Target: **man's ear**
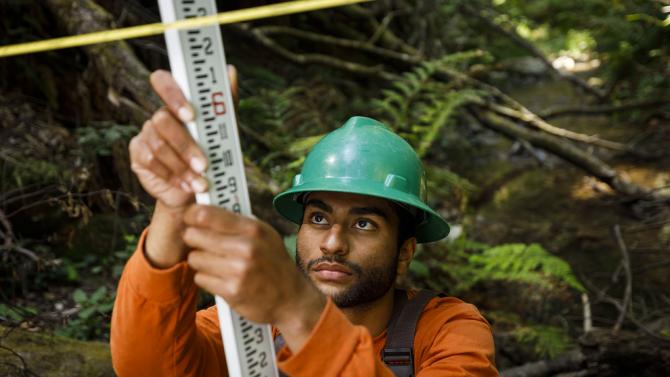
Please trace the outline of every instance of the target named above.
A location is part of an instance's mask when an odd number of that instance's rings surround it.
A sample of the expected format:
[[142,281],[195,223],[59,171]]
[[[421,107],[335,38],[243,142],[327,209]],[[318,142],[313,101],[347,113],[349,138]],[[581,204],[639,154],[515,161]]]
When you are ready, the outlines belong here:
[[415,237],[410,237],[404,241],[399,250],[398,261],[397,274],[402,275],[406,273],[408,269],[416,249],[417,242]]

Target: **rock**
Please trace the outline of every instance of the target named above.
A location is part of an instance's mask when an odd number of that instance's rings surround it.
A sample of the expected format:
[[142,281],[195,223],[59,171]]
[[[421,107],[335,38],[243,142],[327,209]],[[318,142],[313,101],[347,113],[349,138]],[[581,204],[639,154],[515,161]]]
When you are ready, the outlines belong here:
[[546,64],[540,59],[533,57],[527,56],[525,57],[511,58],[503,60],[498,64],[498,68],[510,71],[533,76],[541,76],[547,74],[548,72]]
[[[111,363],[110,349],[108,343],[79,341],[41,332],[33,332],[0,326],[0,376],[15,377],[30,375],[37,375],[43,377],[111,377],[115,376]],[[26,373],[27,369],[34,374]]]

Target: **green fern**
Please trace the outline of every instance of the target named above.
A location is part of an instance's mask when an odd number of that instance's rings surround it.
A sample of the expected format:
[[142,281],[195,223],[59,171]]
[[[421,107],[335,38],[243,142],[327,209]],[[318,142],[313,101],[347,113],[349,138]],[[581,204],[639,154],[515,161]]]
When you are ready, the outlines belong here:
[[486,318],[493,322],[500,335],[504,334],[508,334],[529,353],[534,355],[537,358],[554,358],[564,353],[574,345],[567,330],[563,327],[552,324],[540,324],[529,321],[525,318],[515,313],[503,310],[485,311]]
[[564,352],[573,345],[570,337],[564,329],[556,326],[542,325],[522,325],[513,330],[512,334],[518,342],[532,347],[533,353],[541,358],[554,358]]
[[400,80],[393,82],[389,88],[382,91],[382,98],[373,101],[380,118],[413,145],[420,157],[425,156],[438,137],[442,128],[453,122],[459,108],[468,103],[479,99],[483,95],[480,91],[464,88],[459,88],[460,82],[446,82],[435,78],[438,73],[446,68],[454,69],[484,55],[481,51],[477,50],[447,55],[439,59],[425,62],[403,75]]
[[558,282],[564,283],[580,292],[586,292],[584,288],[574,275],[570,266],[562,259],[552,255],[538,244],[506,244],[487,249],[480,253],[476,253],[469,256],[468,261],[470,268],[474,269],[475,274],[468,283],[474,284],[480,281],[489,280],[517,281],[535,284],[544,288],[551,288]]

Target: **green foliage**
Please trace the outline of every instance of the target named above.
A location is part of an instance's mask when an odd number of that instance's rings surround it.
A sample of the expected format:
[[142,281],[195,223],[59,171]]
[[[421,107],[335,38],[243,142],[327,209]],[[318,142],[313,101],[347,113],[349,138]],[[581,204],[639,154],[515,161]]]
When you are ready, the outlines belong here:
[[53,162],[44,160],[29,158],[22,158],[16,161],[11,167],[12,175],[17,187],[23,187],[29,184],[39,182],[39,183],[50,182],[61,182],[69,175],[68,171],[63,171],[60,166]]
[[530,346],[534,354],[541,358],[547,358],[551,359],[563,353],[574,344],[571,339],[564,329],[555,326],[539,325],[522,325],[513,330],[512,334],[519,343]]
[[481,244],[476,246],[480,251],[462,253],[464,265],[455,265],[451,263],[444,264],[443,268],[455,276],[458,283],[457,290],[463,291],[469,289],[479,282],[488,281],[520,282],[534,285],[547,290],[564,284],[580,292],[585,292],[584,288],[572,271],[569,265],[562,259],[551,254],[538,244],[506,244],[497,246],[484,248]]
[[102,127],[82,127],[76,129],[76,134],[79,145],[85,150],[92,151],[101,156],[110,156],[112,152],[112,146],[116,141],[121,140],[127,141],[139,131],[138,127],[131,125],[121,125],[113,124],[103,124]]
[[441,128],[447,125],[453,118],[457,109],[461,106],[477,98],[480,92],[467,89],[455,90],[454,83],[435,80],[434,76],[443,69],[458,67],[472,60],[485,56],[481,51],[477,50],[448,55],[436,60],[424,62],[415,69],[404,74],[400,80],[391,83],[391,88],[382,90],[383,97],[373,102],[383,121],[408,140],[415,148],[421,157],[425,155],[437,137]]
[[333,116],[332,110],[338,107],[344,100],[341,94],[330,85],[318,80],[310,82],[297,82],[289,86],[277,86],[273,76],[262,70],[254,70],[251,80],[262,82],[267,87],[262,87],[240,101],[239,108],[239,121],[245,135],[242,139],[245,155],[263,171],[270,173],[272,179],[282,187],[289,186],[293,177],[301,166],[308,151],[326,132],[338,125]]
[[103,338],[109,331],[110,316],[114,303],[115,295],[109,292],[105,286],[101,286],[90,295],[80,289],[75,290],[72,295],[72,299],[80,308],[74,319],[70,319],[67,325],[56,330],[56,334],[59,335],[82,340],[97,339]]
[[[55,333],[59,335],[82,340],[103,339],[108,335],[109,331],[110,316],[115,298],[115,291],[109,291],[104,284],[91,293],[87,293],[84,289],[78,288],[72,294],[71,298],[79,309],[74,316],[68,320],[66,325],[57,329]],[[122,248],[109,254],[101,256],[88,253],[83,259],[74,261],[66,258],[61,259],[61,267],[56,278],[73,282],[84,283],[88,281],[118,281],[126,262],[135,250],[137,246],[138,239],[137,235],[125,235]]]
[[[596,73],[612,83],[625,79],[626,85],[619,84],[613,94],[615,98],[629,97],[652,98],[654,94],[664,96],[669,82],[666,62],[670,52],[670,20],[658,2],[627,0],[620,1],[596,0],[585,1],[573,0],[555,0],[533,1],[508,0],[496,2],[496,7],[501,13],[498,17],[503,18],[502,22],[515,25],[517,30],[530,39],[551,57],[561,54],[581,55],[599,59],[602,63],[602,69]],[[651,77],[658,77],[656,84],[651,87],[639,86],[638,81]],[[653,93],[652,97],[641,97],[638,88]],[[491,52],[498,56],[504,56],[507,51],[503,48]],[[497,35],[492,35],[490,39],[499,39]]]
[[469,197],[473,194],[477,192],[477,187],[467,179],[447,169],[431,164],[426,164],[425,167],[428,185],[428,191],[430,194],[430,198],[434,197],[439,198],[448,198],[450,203],[455,203],[463,211],[465,211]]
[[496,327],[503,333],[508,334],[520,345],[525,354],[533,355],[535,359],[550,358],[554,358],[564,353],[575,345],[567,330],[563,327],[550,324],[539,324],[531,322],[514,313],[503,311],[488,311],[485,316],[494,323]]
[[468,259],[469,265],[475,272],[467,284],[475,284],[480,281],[487,280],[518,281],[537,285],[548,289],[554,287],[557,282],[561,282],[581,292],[586,292],[584,288],[574,275],[569,265],[562,259],[552,255],[539,244],[504,244],[470,255]]
[[[410,271],[414,274],[415,278],[424,279],[429,286],[442,288],[446,286],[450,288],[450,293],[457,295],[466,292],[479,283],[486,282],[521,283],[535,286],[548,292],[563,287],[569,287],[579,292],[585,292],[585,289],[574,274],[569,264],[560,258],[551,254],[538,244],[504,244],[492,247],[488,245],[467,239],[465,234],[448,243],[446,251],[441,248],[433,248],[429,253],[419,254],[419,260],[410,265]],[[437,268],[440,273],[436,274],[429,274],[426,267]]]
[[0,303],[0,321],[9,321],[20,322],[27,318],[33,317],[37,314],[37,310],[34,308],[29,306],[27,307],[19,307],[11,305],[7,305],[3,303]]
[[69,258],[62,258],[60,262],[60,267],[54,277],[71,282],[78,282],[82,280],[82,275],[87,275],[100,276],[116,280],[120,277],[126,262],[135,250],[137,246],[138,236],[128,234],[124,236],[124,245],[121,250],[117,250],[111,253],[102,255],[88,254],[81,259],[73,260]]
[[[436,77],[443,69],[461,69],[475,59],[487,57],[482,51],[477,50],[447,55],[439,59],[425,62],[403,75],[399,80],[392,82],[390,88],[382,90],[382,97],[372,102],[380,119],[402,136],[414,147],[420,157],[424,158],[436,142],[445,135],[441,132],[446,126],[456,123],[458,117],[458,110],[464,105],[479,98],[481,92],[469,89],[457,89],[460,83],[445,81]],[[437,196],[453,198],[463,209],[467,201],[467,195],[476,189],[470,182],[445,168],[433,165],[426,168],[431,192]]]

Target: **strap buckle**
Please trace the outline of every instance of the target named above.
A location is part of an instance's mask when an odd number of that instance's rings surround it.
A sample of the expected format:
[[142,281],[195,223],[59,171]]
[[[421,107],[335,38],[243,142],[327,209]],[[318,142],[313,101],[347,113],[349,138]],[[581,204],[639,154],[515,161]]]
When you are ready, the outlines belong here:
[[395,365],[408,365],[413,367],[413,352],[412,348],[385,348],[382,352],[382,359],[384,363],[390,366]]

